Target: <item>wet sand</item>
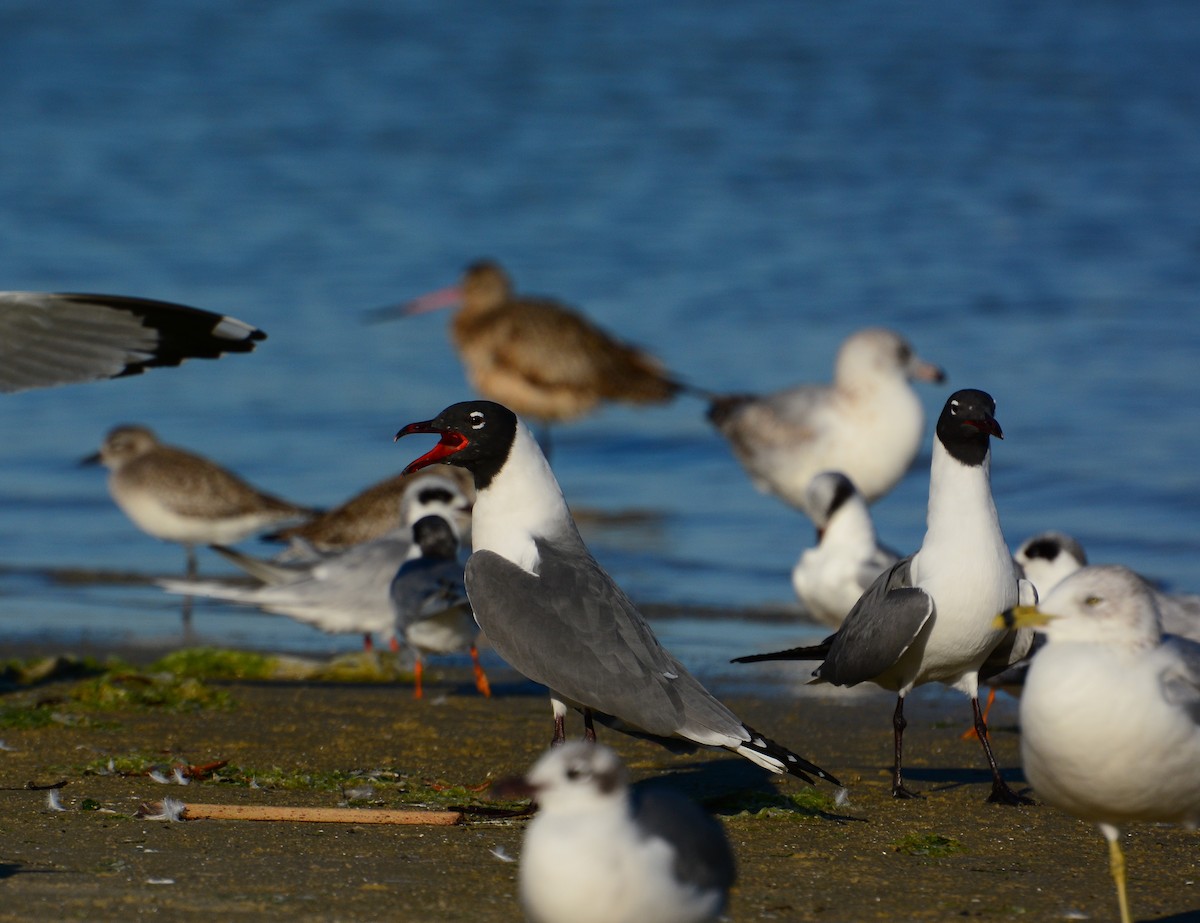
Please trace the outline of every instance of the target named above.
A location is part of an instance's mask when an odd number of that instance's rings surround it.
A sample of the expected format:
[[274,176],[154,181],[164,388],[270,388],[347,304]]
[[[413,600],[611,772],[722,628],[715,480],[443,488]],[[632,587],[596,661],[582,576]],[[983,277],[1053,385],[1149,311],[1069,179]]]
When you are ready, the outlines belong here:
[[[524,819],[486,816],[487,800],[473,790],[526,768],[546,744],[551,728],[545,694],[511,673],[494,676],[495,699],[480,699],[464,671],[432,669],[428,699],[414,702],[406,682],[337,682],[325,680],[204,680],[201,686],[228,699],[185,712],[144,705],[78,714],[72,707],[48,726],[0,728],[0,890],[0,920],[189,920],[517,921],[516,866]],[[673,754],[656,745],[601,730],[601,738],[621,751],[636,778],[664,775],[709,806],[724,822],[739,860],[739,881],[731,900],[730,920],[803,920],[1116,919],[1116,904],[1103,840],[1095,829],[1045,806],[1010,808],[985,804],[989,784],[978,742],[959,739],[970,713],[965,700],[915,693],[908,710],[907,779],[925,798],[897,803],[889,794],[891,698],[885,694],[798,700],[781,688],[779,696],[725,699],[747,722],[839,776],[850,792],[846,804],[780,798],[812,791],[798,780],[780,779],[726,753]],[[348,790],[371,808],[467,806],[467,822],[454,827],[197,820],[171,823],[133,817],[140,804],[168,797],[200,803],[337,806]],[[1138,920],[1200,920],[1200,838],[1179,828],[1136,827],[1126,841],[1132,906]],[[1002,698],[991,720],[996,754],[1014,787],[1021,790],[1014,702]],[[68,701],[86,679],[58,679],[0,693],[0,709]],[[202,765],[229,760],[215,779],[179,786],[119,772],[125,766]],[[46,793],[24,787],[59,782],[63,812],[48,809]]]

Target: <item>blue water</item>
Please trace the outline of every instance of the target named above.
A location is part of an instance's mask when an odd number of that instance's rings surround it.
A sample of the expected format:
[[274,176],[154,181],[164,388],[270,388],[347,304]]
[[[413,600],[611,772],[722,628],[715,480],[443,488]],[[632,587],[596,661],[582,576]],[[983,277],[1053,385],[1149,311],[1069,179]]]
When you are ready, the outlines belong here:
[[[245,4],[231,1],[8,3],[0,4],[0,286],[10,289],[119,292],[173,300],[234,314],[270,333],[258,352],[116,382],[27,393],[0,399],[0,632],[9,639],[132,641],[179,632],[177,600],[146,586],[57,584],[43,574],[62,567],[156,575],[181,571],[183,552],[138,533],[109,502],[100,471],[75,466],[117,422],[141,422],[286,497],[331,505],[405,465],[420,447],[390,442],[395,429],[469,395],[441,315],[367,328],[361,313],[454,281],[466,261],[488,254],[507,264],[522,290],[557,295],[658,354],[676,371],[713,390],[764,390],[828,377],[837,343],[864,324],[893,325],[950,374],[950,385],[991,391],[1007,438],[994,448],[994,493],[1010,543],[1049,526],[1075,533],[1097,561],[1122,561],[1175,588],[1200,591],[1200,66],[1200,17],[1193,3],[912,3],[872,0],[806,7],[758,0],[667,4],[515,2]],[[585,528],[594,551],[636,600],[770,610],[793,606],[788,572],[812,533],[800,515],[755,492],[693,399],[666,408],[608,410],[557,433],[554,464],[571,504],[598,511],[647,511],[649,518]],[[357,644],[242,610],[204,606],[195,617],[201,635],[231,642],[318,649]],[[897,490],[874,508],[884,541],[911,551],[923,535],[928,451]],[[709,644],[686,648],[699,660],[754,646],[762,626],[708,619]],[[694,644],[700,621],[664,622],[667,644]],[[935,417],[950,388],[921,387],[928,413]]]

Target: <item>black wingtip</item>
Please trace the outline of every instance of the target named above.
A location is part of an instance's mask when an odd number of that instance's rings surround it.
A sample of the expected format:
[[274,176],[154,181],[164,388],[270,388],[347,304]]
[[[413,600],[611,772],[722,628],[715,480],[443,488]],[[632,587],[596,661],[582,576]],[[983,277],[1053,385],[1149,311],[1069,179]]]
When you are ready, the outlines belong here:
[[802,780],[811,785],[815,785],[814,776],[836,786],[841,787],[840,781],[830,773],[783,746],[757,732],[746,725],[742,725],[752,738],[744,745],[779,762],[786,773]]
[[829,648],[827,644],[800,647],[774,652],[743,656],[731,659],[730,663],[748,663],[768,661],[807,660],[823,660],[828,654]]

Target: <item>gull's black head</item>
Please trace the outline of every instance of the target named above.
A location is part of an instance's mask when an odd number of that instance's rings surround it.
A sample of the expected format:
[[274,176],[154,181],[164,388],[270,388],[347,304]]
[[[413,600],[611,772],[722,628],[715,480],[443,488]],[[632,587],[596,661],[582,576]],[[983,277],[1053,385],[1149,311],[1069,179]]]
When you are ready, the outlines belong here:
[[463,467],[472,473],[477,491],[486,488],[507,460],[517,432],[518,419],[512,411],[498,403],[480,400],[457,403],[448,407],[432,420],[409,424],[396,433],[395,439],[414,433],[438,433],[442,438],[433,449],[404,468],[406,474],[439,462]]
[[956,392],[949,397],[937,422],[936,436],[951,456],[967,466],[980,466],[988,454],[991,436],[1003,438],[1002,430],[994,417],[995,403],[991,396],[985,392],[973,389],[964,389]]
[[427,515],[416,521],[412,526],[413,539],[421,549],[423,557],[435,560],[452,560],[458,555],[458,539],[450,523],[440,515]]

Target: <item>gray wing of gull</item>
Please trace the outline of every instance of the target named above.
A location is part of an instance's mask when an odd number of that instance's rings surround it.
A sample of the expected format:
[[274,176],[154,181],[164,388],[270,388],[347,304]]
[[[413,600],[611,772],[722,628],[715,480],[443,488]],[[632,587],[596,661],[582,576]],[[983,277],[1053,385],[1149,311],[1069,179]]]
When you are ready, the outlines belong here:
[[409,625],[440,614],[451,608],[467,604],[467,598],[464,583],[464,569],[458,560],[437,560],[423,557],[405,562],[400,568],[391,584],[390,595],[397,617],[397,632],[402,635]]
[[[980,681],[996,680],[1000,685],[1009,684],[1015,685],[1023,683],[1026,666],[1024,662],[1032,654],[1036,640],[1034,629],[1024,628],[1006,633],[981,666],[978,676]],[[1018,579],[1018,604],[1022,606],[1035,606],[1038,601],[1037,591],[1032,582],[1022,577]]]
[[673,871],[677,880],[701,890],[716,889],[726,890],[733,885],[736,875],[735,860],[722,826],[702,808],[681,793],[656,780],[648,780],[631,787],[630,799],[634,822],[643,836],[660,838],[671,845],[674,851]]
[[933,600],[925,591],[912,585],[911,574],[912,555],[898,562],[878,577],[850,611],[841,627],[832,637],[829,654],[814,674],[823,680],[836,685],[851,686],[877,678],[896,663],[912,644],[933,613]]
[[1176,657],[1175,662],[1163,676],[1163,692],[1169,702],[1182,708],[1190,714],[1194,723],[1200,726],[1200,643],[1187,638],[1173,635],[1165,635],[1162,642]]
[[580,541],[556,546],[537,539],[539,556],[538,575],[530,574],[493,552],[477,551],[466,564],[466,588],[479,625],[496,651],[519,672],[571,701],[612,716],[654,735],[691,737],[706,730],[742,740],[748,736],[742,722],[706,690],[659,642],[636,607],[595,561]]

